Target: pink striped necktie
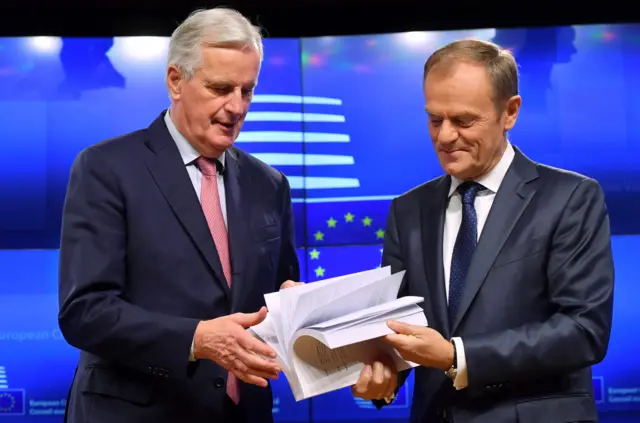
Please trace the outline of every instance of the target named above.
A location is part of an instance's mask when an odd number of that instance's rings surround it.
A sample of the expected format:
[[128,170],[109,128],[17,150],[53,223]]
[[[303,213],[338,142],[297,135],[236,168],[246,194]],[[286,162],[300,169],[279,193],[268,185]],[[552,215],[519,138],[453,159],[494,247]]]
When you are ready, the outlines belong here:
[[[227,283],[231,288],[232,278],[227,231],[222,211],[218,188],[217,177],[217,169],[215,161],[213,161],[201,156],[197,159],[197,163],[202,173],[201,196],[200,194],[201,205],[217,250]],[[229,371],[227,385],[227,395],[232,399],[234,403],[238,404],[239,400],[239,386],[237,378]]]

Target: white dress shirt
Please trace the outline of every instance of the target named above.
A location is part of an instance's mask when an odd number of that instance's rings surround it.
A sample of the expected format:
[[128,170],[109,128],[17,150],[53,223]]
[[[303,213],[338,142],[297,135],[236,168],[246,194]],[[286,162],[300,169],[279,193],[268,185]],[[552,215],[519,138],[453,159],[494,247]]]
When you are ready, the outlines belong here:
[[[498,163],[489,173],[475,181],[483,185],[486,189],[478,193],[474,203],[478,221],[477,234],[479,238],[492,206],[497,192],[514,158],[515,154],[512,146],[509,142],[506,149]],[[462,220],[462,204],[460,196],[456,191],[457,187],[463,182],[451,176],[451,184],[449,192],[449,200],[445,217],[443,239],[443,262],[445,282],[445,289],[447,300],[449,295],[451,261],[455,243]],[[464,389],[468,384],[468,376],[463,342],[461,338],[454,336],[453,341],[456,347],[458,371],[454,383],[455,389]]]
[[[180,133],[170,117],[170,110],[166,111],[164,119],[166,125],[169,132],[177,146],[192,183],[194,189],[199,199],[201,194],[202,173],[196,164],[196,161],[201,155],[185,137]],[[217,184],[220,200],[222,212],[225,224],[228,228],[227,217],[225,188],[223,174],[217,171]],[[195,361],[194,352],[194,342],[192,339],[189,361]],[[218,159],[225,168],[225,154],[224,151]]]

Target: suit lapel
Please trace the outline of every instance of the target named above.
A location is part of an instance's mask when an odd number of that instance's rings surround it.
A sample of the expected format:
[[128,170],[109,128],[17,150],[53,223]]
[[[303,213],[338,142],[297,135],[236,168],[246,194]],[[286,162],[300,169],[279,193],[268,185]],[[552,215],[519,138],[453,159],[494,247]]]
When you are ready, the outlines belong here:
[[146,164],[153,178],[178,219],[210,266],[226,295],[229,295],[229,291],[215,245],[199,201],[177,147],[166,127],[163,114],[149,126],[149,139],[147,143],[153,154],[147,156]]
[[447,301],[445,289],[442,247],[445,213],[450,182],[450,178],[446,176],[439,179],[435,186],[435,192],[429,192],[430,197],[421,199],[421,225],[422,243],[424,250],[422,259],[423,259],[428,287],[430,293],[429,297],[436,321],[434,326],[441,329],[441,333],[445,338],[449,338],[449,329],[447,313]]
[[454,335],[461,321],[486,278],[489,271],[516,223],[529,203],[536,191],[536,187],[531,182],[538,178],[536,165],[522,154],[515,146],[515,157],[497,193],[481,235],[470,265],[460,303],[458,314],[450,331]]
[[231,288],[234,308],[239,305],[241,290],[245,288],[242,282],[244,264],[246,260],[249,247],[247,244],[249,234],[247,210],[247,203],[244,199],[242,193],[246,193],[249,186],[246,174],[242,175],[241,169],[242,163],[241,157],[235,148],[227,149],[225,179],[225,188],[227,211],[227,218],[231,263],[233,274],[232,286]]

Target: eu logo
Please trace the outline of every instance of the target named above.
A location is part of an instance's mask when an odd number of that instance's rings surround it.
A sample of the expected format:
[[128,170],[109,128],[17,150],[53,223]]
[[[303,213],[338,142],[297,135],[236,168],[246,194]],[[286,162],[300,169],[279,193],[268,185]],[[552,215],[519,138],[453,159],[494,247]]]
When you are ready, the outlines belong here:
[[0,390],[0,416],[7,415],[23,415],[25,411],[25,399],[24,390],[19,390],[13,389],[11,390]]

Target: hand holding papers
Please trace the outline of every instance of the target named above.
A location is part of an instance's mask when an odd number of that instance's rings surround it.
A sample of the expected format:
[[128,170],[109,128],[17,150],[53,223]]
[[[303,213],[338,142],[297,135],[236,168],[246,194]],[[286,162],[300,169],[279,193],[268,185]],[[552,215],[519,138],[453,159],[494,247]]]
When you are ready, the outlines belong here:
[[260,324],[249,329],[253,334],[275,350],[279,356],[275,359],[282,368],[297,401],[355,384],[365,363],[375,360],[379,356],[385,354],[392,358],[398,372],[417,365],[405,360],[390,346],[379,338],[394,333],[387,325],[388,320],[394,320],[414,325],[427,326],[427,320],[419,304],[424,299],[420,297],[409,297],[397,298],[404,271],[391,275],[390,267],[386,267],[326,280],[265,295],[266,302],[269,312],[266,319]]

